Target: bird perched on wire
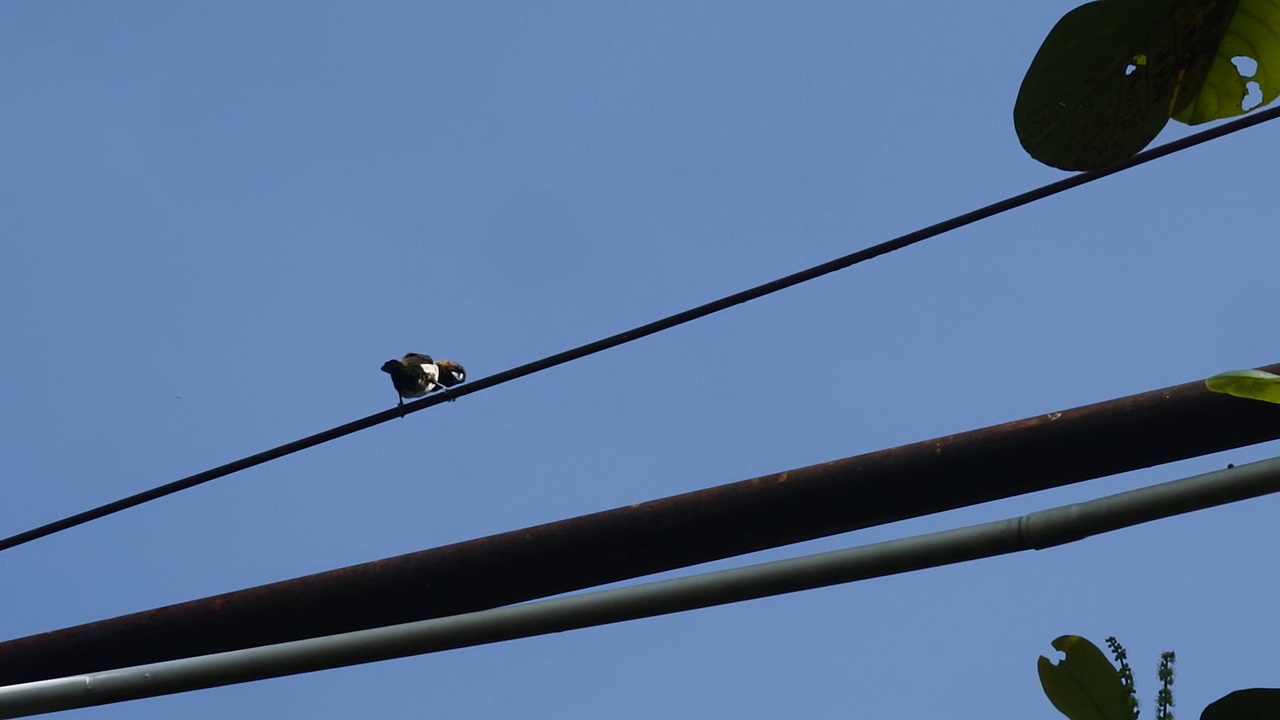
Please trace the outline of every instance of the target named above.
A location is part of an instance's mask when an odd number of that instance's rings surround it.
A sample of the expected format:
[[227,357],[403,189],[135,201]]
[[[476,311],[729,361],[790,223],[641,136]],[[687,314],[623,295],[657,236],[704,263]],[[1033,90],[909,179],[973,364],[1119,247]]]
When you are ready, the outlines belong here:
[[408,353],[399,360],[389,360],[382,365],[381,370],[391,375],[391,379],[400,399],[399,405],[404,405],[403,398],[417,398],[422,397],[438,388],[448,388],[465,381],[466,376],[464,368],[458,363],[447,360],[434,361],[428,354]]

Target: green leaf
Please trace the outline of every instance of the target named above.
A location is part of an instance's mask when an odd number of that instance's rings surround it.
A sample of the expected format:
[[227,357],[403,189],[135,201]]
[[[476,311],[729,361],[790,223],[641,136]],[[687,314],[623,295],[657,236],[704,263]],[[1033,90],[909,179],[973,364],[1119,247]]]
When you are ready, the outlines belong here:
[[1233,692],[1207,706],[1201,716],[1201,720],[1272,720],[1280,716],[1280,689],[1253,688]]
[[1058,22],[1042,45],[1025,76],[1014,109],[1015,128],[1022,146],[1037,160],[1065,170],[1104,169],[1137,153],[1159,134],[1171,116],[1192,107],[1211,70],[1240,0],[1097,0],[1073,9]]
[[1258,370],[1249,369],[1228,372],[1213,376],[1205,381],[1206,387],[1211,391],[1239,397],[1280,404],[1280,376]]
[[[1229,24],[1199,93],[1173,118],[1187,124],[1195,124],[1243,114],[1249,90],[1248,83],[1256,82],[1260,93],[1257,106],[1269,105],[1280,93],[1280,0],[1239,0],[1239,4]],[[1237,57],[1253,59],[1257,65],[1252,76],[1246,78],[1232,61]]]
[[1056,665],[1043,655],[1038,659],[1038,671],[1045,694],[1059,711],[1072,720],[1134,720],[1136,714],[1122,683],[1118,672],[1098,648],[1083,637],[1068,635],[1055,639],[1052,644],[1055,649],[1066,653],[1066,658]]

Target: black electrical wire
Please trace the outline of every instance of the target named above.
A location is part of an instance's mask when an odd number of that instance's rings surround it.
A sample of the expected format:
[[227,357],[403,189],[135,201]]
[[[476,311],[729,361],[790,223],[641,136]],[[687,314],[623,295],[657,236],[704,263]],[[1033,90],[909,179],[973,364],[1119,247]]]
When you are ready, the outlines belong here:
[[648,336],[832,273],[1008,211],[1166,156],[1280,117],[1280,105],[1142,152],[1108,169],[1077,174],[844,256],[641,326],[420,399],[223,465],[47,524],[0,540],[0,551],[8,549],[285,456],[457,398],[520,378]]

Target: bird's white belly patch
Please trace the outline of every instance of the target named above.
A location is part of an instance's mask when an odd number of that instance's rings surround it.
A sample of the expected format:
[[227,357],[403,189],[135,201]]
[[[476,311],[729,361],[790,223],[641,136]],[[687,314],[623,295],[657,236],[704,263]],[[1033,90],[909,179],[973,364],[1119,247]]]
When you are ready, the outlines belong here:
[[437,365],[430,363],[422,363],[420,366],[426,377],[429,382],[434,383],[438,382],[439,374],[439,369]]

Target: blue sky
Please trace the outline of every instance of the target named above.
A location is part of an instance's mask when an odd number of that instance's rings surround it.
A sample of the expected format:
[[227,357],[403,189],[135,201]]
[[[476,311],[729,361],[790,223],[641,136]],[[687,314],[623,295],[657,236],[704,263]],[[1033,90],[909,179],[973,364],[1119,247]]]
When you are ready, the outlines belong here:
[[[905,3],[80,3],[5,2],[0,20],[0,305],[4,327],[0,534],[10,534],[389,407],[395,399],[381,362],[410,350],[458,360],[476,379],[817,263],[1065,176],[1026,157],[1011,127],[1013,98],[1039,42],[1072,2]],[[1278,361],[1267,316],[1279,255],[1270,228],[1276,132],[1265,125],[643,341],[466,398],[1,554],[3,638],[26,635],[880,449]],[[1186,717],[1232,689],[1277,683],[1273,638],[1264,631],[1280,587],[1265,558],[1280,541],[1280,499],[1268,498],[1133,529],[1055,549],[635,623],[88,710],[80,718],[370,717],[1054,717],[1036,681],[1035,662],[1058,634],[1117,635],[1129,649],[1147,714],[1160,651],[1178,651],[1178,707]],[[740,558],[720,568],[995,519],[1276,454],[1271,444]],[[1172,124],[1160,142],[1190,132]]]

